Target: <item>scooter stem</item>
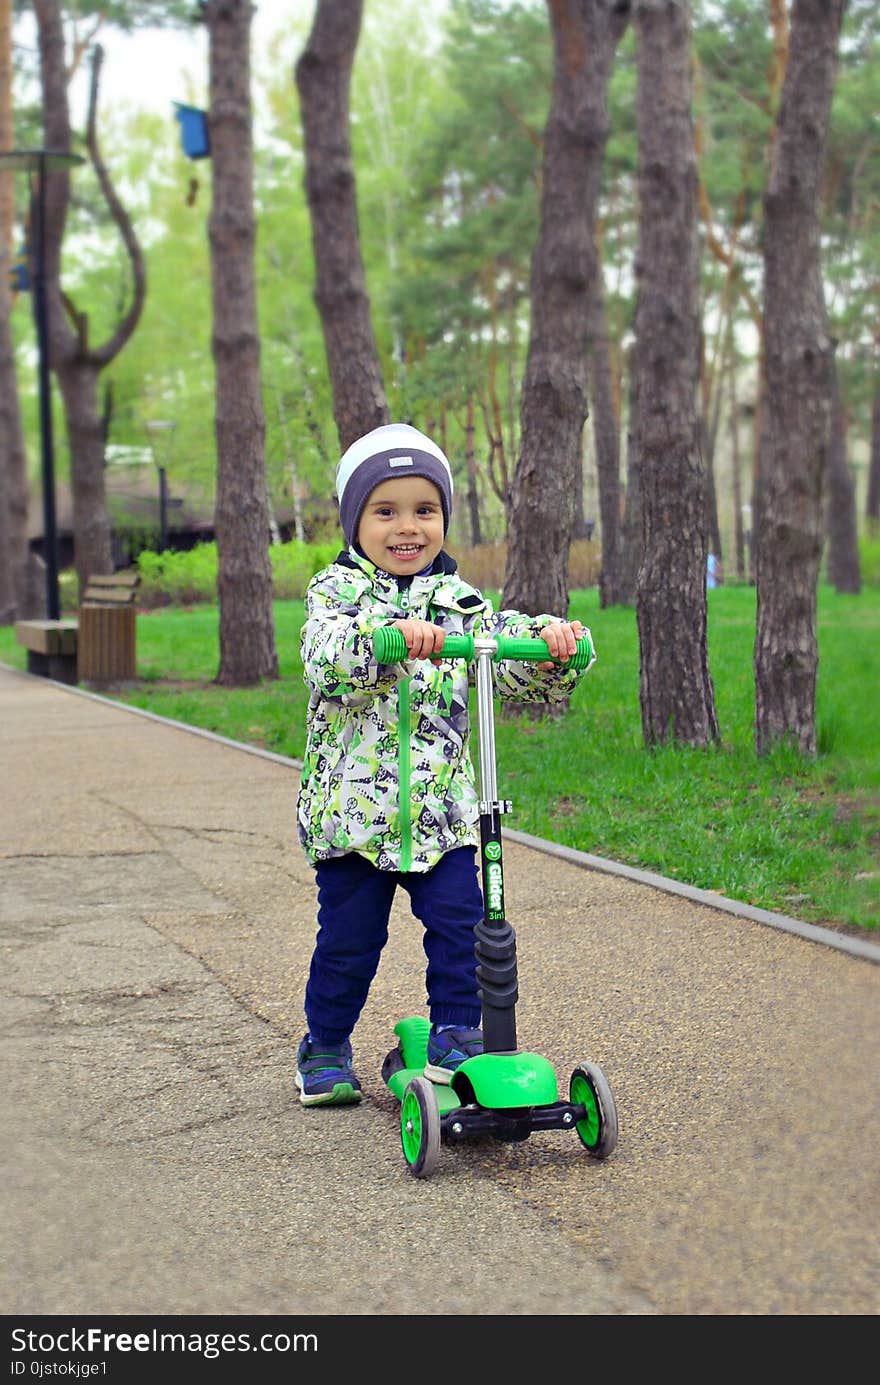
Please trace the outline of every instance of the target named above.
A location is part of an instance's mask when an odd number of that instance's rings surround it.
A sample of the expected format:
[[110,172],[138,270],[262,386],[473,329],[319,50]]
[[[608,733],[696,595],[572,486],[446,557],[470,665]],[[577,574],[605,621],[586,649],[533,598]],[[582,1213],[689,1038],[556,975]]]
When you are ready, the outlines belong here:
[[502,849],[501,814],[509,806],[498,801],[497,792],[492,664],[495,652],[494,644],[475,650],[480,762],[481,801],[480,806],[481,864],[485,918],[475,926],[475,951],[481,1000],[484,1051],[488,1053],[515,1052],[517,1048],[515,1010],[518,988],[515,931],[505,918]]
[[481,798],[486,803],[492,803],[497,797],[497,783],[492,673],[493,649],[485,649],[478,652],[476,658],[476,686],[478,713],[478,726],[480,753],[480,772]]

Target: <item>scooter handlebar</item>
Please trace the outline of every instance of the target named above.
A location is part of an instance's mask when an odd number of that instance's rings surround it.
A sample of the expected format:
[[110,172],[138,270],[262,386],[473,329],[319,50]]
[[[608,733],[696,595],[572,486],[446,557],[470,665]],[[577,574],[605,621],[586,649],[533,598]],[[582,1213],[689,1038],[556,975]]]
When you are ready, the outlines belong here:
[[[553,659],[545,640],[539,637],[528,638],[504,637],[486,641],[475,640],[473,635],[447,635],[439,658],[472,661],[481,648],[491,647],[493,660],[511,659],[523,661],[544,661]],[[408,656],[404,633],[396,626],[384,626],[375,631],[372,638],[374,655],[380,663],[389,664],[404,661]],[[576,652],[566,663],[566,667],[580,669],[588,667],[594,661],[595,653],[591,635],[588,631],[577,642]]]

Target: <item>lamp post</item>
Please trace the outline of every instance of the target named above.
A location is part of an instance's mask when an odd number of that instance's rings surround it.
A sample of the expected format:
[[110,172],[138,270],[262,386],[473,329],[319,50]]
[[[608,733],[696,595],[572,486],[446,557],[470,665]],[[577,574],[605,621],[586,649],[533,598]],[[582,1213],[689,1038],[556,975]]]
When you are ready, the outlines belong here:
[[[163,554],[167,547],[168,530],[167,523],[168,499],[166,466],[159,462],[156,458],[156,450],[151,440],[151,449],[159,477],[159,552]],[[175,422],[167,420],[148,420],[145,425],[148,434],[152,435],[164,432],[168,433],[168,441],[166,445],[166,455],[171,447],[171,435],[175,427]]]
[[55,503],[54,468],[54,448],[52,427],[51,384],[49,368],[49,340],[45,264],[45,175],[47,171],[72,167],[85,161],[81,155],[39,149],[0,151],[0,168],[19,169],[36,175],[36,189],[32,204],[34,212],[31,221],[35,234],[34,270],[33,275],[34,311],[37,333],[40,428],[41,433],[42,483],[44,531],[44,556],[46,571],[46,616],[52,621],[60,618],[60,605],[58,579],[58,550]]

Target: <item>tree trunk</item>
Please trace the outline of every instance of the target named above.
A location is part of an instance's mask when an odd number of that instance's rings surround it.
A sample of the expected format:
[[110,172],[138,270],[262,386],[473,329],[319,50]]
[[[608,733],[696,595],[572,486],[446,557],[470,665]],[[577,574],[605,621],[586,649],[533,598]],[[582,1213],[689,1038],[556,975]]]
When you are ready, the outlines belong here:
[[465,456],[467,483],[467,508],[469,520],[470,542],[472,547],[478,547],[482,542],[482,535],[477,478],[478,472],[475,449],[475,410],[473,394],[469,392],[466,405]]
[[[718,513],[717,489],[714,463],[721,409],[722,384],[724,367],[724,351],[716,367],[714,383],[707,379],[708,390],[699,417],[699,441],[705,475],[706,497],[706,526],[708,550],[720,564],[723,558],[723,548]],[[704,359],[701,365],[701,375],[708,367]]]
[[522,394],[520,447],[508,510],[508,549],[502,604],[532,614],[546,612],[564,616],[568,608],[567,572],[577,468],[582,466],[582,432],[587,413],[586,364],[590,308],[596,271],[595,221],[602,160],[608,131],[607,86],[614,53],[628,19],[615,0],[547,0],[554,43],[554,77],[550,111],[544,137],[540,230],[531,270],[531,330]]
[[[37,615],[39,610],[28,610],[28,568],[26,458],[21,423],[10,319],[11,295],[8,283],[9,257],[0,249],[0,625],[9,625],[14,619]],[[6,181],[8,171],[0,169],[0,180]]]
[[846,420],[841,398],[836,368],[834,368],[832,382],[832,414],[828,456],[827,532],[828,536],[827,569],[828,580],[838,592],[858,594],[861,589],[861,579],[857,530],[855,484],[847,459]]
[[[123,240],[132,271],[133,289],[131,305],[106,342],[99,347],[89,346],[88,317],[63,300],[60,287],[61,248],[69,203],[69,174],[64,168],[46,172],[45,267],[50,364],[56,372],[63,400],[71,458],[71,487],[73,495],[75,559],[80,592],[92,574],[112,573],[111,531],[105,503],[103,421],[98,395],[98,374],[114,360],[134,331],[142,311],[146,289],[144,262],[130,220],[116,195],[98,150],[96,127],[97,98],[102,52],[94,49],[87,135],[88,152],[105,202]],[[45,147],[54,152],[70,153],[71,141],[63,28],[58,0],[34,0],[39,36]]]
[[871,441],[868,484],[866,502],[866,517],[870,531],[875,534],[880,528],[880,374],[876,377],[873,396]]
[[[16,618],[34,617],[42,612],[42,604],[33,608],[31,600],[32,585],[28,579],[28,558],[27,512],[28,494],[26,456],[22,429],[11,325],[12,296],[9,277],[13,253],[14,199],[15,174],[13,169],[0,169],[0,624],[8,624]],[[11,96],[12,72],[12,0],[0,0],[0,149],[10,150],[15,146]]]
[[640,646],[640,695],[643,735],[646,746],[670,741],[703,746],[719,739],[707,653],[706,592],[706,480],[700,452],[697,394],[700,352],[696,165],[692,127],[691,22],[688,0],[637,0],[633,13],[637,44],[637,119],[639,154],[639,200],[638,305],[636,321],[638,383],[638,438],[643,524],[643,556],[638,578],[637,611]]
[[84,589],[91,575],[111,573],[113,569],[110,523],[106,507],[105,472],[105,441],[102,417],[98,409],[98,368],[88,358],[88,354],[77,351],[58,362],[57,375],[64,408],[67,439],[70,452],[70,473],[76,570],[80,594]]
[[576,471],[574,480],[575,488],[573,499],[573,511],[571,535],[571,541],[588,539],[590,536],[585,515],[585,495],[584,472],[587,458],[582,453],[581,465]]
[[830,432],[833,355],[826,319],[821,275],[818,202],[844,0],[793,0],[788,54],[765,204],[764,239],[764,301],[766,385],[759,452],[760,508],[756,563],[758,609],[754,659],[756,692],[755,727],[757,752],[762,754],[786,739],[808,756],[816,752],[815,699],[818,654],[816,632],[816,593],[823,538],[822,487]]
[[255,228],[253,210],[252,125],[250,91],[250,29],[253,11],[250,0],[209,0],[202,11],[209,35],[209,126],[212,168],[212,205],[209,220],[213,317],[212,350],[215,366],[215,429],[217,444],[217,476],[215,526],[218,554],[220,664],[216,682],[224,686],[244,687],[278,676],[272,605],[273,583],[269,556],[270,526],[264,452],[265,420],[262,399],[254,272]]
[[620,423],[614,403],[614,392],[601,265],[597,265],[591,315],[589,366],[589,375],[598,484],[601,537],[601,565],[599,577],[599,599],[602,608],[621,602],[621,501],[620,478]]
[[737,579],[744,581],[746,576],[745,538],[743,524],[743,511],[741,462],[739,438],[739,409],[737,389],[737,364],[735,350],[732,346],[727,362],[729,393],[729,421],[733,499],[736,566]]
[[372,323],[359,240],[355,183],[349,133],[349,101],[351,72],[359,36],[363,5],[362,0],[318,0],[312,30],[294,71],[301,102],[306,168],[305,186],[310,213],[316,272],[315,299],[322,325],[332,391],[334,415],[342,451],[361,435],[390,420]]
[[638,390],[639,374],[636,362],[636,349],[634,345],[629,351],[628,367],[627,476],[621,537],[620,588],[620,603],[635,607],[637,598],[638,574],[642,559],[642,510],[640,472],[638,449]]
[[[105,574],[113,572],[109,523],[105,502],[104,473],[104,448],[96,390],[97,373],[88,351],[86,317],[79,318],[74,331],[66,319],[60,284],[61,249],[69,204],[69,173],[63,168],[45,173],[45,270],[50,364],[56,373],[63,401],[70,452],[75,561],[80,592],[92,574]],[[60,5],[54,0],[34,0],[39,36],[45,147],[53,152],[70,153],[71,145],[64,39]]]
[[[10,543],[11,515],[8,480],[9,474],[7,448],[5,441],[0,445],[0,626],[7,626],[15,620],[16,608],[14,593],[12,552]],[[0,391],[8,378],[9,362],[4,340],[8,335],[1,318],[5,308],[2,291],[0,291]],[[0,426],[4,421],[5,408],[0,402]],[[0,253],[0,274],[5,270],[4,256]]]

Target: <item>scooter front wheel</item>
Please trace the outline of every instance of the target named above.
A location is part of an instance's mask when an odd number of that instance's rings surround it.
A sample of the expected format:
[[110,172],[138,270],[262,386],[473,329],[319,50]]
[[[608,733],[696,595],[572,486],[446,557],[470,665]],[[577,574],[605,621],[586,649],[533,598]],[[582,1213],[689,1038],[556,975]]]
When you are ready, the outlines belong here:
[[441,1126],[439,1106],[434,1085],[423,1076],[416,1076],[410,1081],[403,1095],[400,1117],[402,1150],[410,1172],[414,1177],[425,1178],[433,1173],[439,1161],[441,1141]]
[[617,1144],[618,1126],[616,1107],[610,1086],[600,1068],[591,1062],[585,1062],[573,1070],[570,1081],[570,1101],[585,1108],[585,1116],[576,1123],[575,1129],[582,1143],[592,1157],[602,1160],[610,1155]]

